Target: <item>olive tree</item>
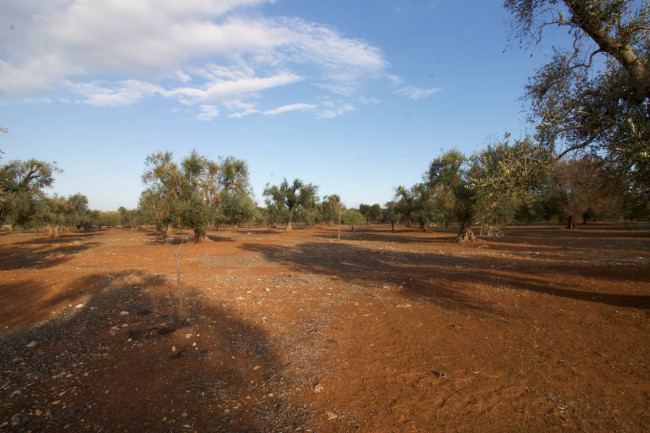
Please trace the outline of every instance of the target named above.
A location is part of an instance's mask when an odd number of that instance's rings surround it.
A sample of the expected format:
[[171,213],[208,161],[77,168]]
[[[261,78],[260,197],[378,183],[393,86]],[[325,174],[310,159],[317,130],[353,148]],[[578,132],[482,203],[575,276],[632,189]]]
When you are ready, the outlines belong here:
[[470,159],[467,179],[469,183],[468,187],[473,191],[472,206],[476,222],[485,228],[494,225],[506,225],[512,222],[523,207],[530,208],[535,201],[541,199],[550,186],[551,159],[548,152],[529,137],[516,140],[511,145],[509,133],[502,140],[489,146],[482,151],[475,153]]
[[584,225],[592,218],[614,219],[620,216],[623,212],[624,193],[615,175],[600,159],[595,157],[586,156],[581,158],[557,161],[553,166],[552,175],[552,185],[548,193],[546,205],[551,217],[556,217],[565,221],[567,229],[573,229],[577,220],[581,220]]
[[360,204],[359,208],[359,212],[363,215],[366,220],[366,224],[368,225],[378,220],[382,216],[382,212],[380,204],[367,205],[369,204]]
[[650,153],[647,146],[650,141],[650,6],[647,0],[636,1],[616,0],[505,0],[505,7],[512,13],[514,27],[521,41],[542,41],[545,29],[566,29],[572,42],[565,47],[554,47],[554,54],[550,62],[540,68],[530,80],[525,95],[530,104],[530,117],[537,129],[537,139],[557,158],[576,150],[607,156],[606,161],[637,184],[637,188],[650,189]]
[[391,231],[395,232],[395,224],[399,222],[403,215],[399,212],[398,207],[398,203],[395,201],[386,202],[385,207],[383,211],[383,220],[389,222],[391,225]]
[[61,171],[55,163],[50,163],[33,159],[26,161],[12,161],[0,167],[0,184],[2,201],[0,203],[0,224],[7,223],[21,227],[30,227],[36,225],[46,206],[46,200],[45,189],[51,187],[54,182],[54,174]]
[[408,189],[400,185],[396,190],[396,200],[398,200],[397,209],[401,212],[408,216],[409,221],[415,221],[419,223],[419,231],[427,232],[427,225],[431,222],[434,217],[434,203],[432,200],[432,191],[428,184],[424,183],[418,183]]
[[506,225],[513,220],[521,206],[530,201],[548,184],[548,153],[529,138],[520,139],[511,144],[507,133],[504,140],[468,158],[456,149],[452,149],[431,162],[427,176],[432,198],[434,213],[437,219],[445,224],[456,220],[460,225],[456,241],[461,242],[477,240],[471,226],[476,223],[486,226],[492,224]]
[[143,176],[143,181],[149,187],[141,194],[140,205],[144,214],[150,217],[162,231],[169,223],[175,224],[178,228],[189,227],[194,231],[194,242],[198,243],[205,238],[208,227],[214,223],[218,206],[225,192],[240,190],[247,182],[247,170],[245,162],[230,157],[218,163],[198,154],[195,150],[190,155],[184,158],[180,165],[174,162],[172,152],[159,152],[148,156],[145,162],[148,169]]
[[461,224],[456,240],[460,242],[477,240],[470,226],[475,222],[474,203],[474,192],[470,187],[468,177],[469,166],[467,157],[456,149],[452,149],[431,162],[427,175],[428,182],[438,215],[438,219],[446,224],[455,219]]
[[365,223],[366,219],[363,214],[358,211],[354,210],[347,210],[343,215],[343,223],[350,226],[352,232],[354,232],[354,228]]
[[316,203],[318,187],[311,184],[306,184],[299,179],[295,179],[292,184],[289,184],[286,177],[280,185],[274,186],[267,185],[263,193],[266,198],[267,208],[272,209],[272,213],[276,215],[286,223],[285,231],[291,231],[294,218],[298,212],[315,207]]

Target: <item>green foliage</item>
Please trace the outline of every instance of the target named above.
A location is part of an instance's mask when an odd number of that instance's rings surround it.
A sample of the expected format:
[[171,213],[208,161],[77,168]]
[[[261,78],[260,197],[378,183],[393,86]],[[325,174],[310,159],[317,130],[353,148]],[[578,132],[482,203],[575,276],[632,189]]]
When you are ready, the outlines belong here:
[[531,121],[536,123],[538,141],[559,158],[567,153],[578,150],[603,156],[611,167],[642,188],[650,189],[650,151],[648,145],[650,141],[650,37],[649,26],[650,6],[647,1],[601,0],[506,0],[505,6],[513,14],[515,27],[522,40],[533,39],[541,42],[543,30],[548,27],[565,28],[575,41],[567,48],[555,47],[553,59],[536,72],[526,88],[526,97],[530,104]]
[[1,193],[0,200],[0,224],[11,224],[23,228],[37,227],[42,222],[47,211],[47,199],[44,190],[52,186],[54,182],[54,173],[62,171],[54,164],[32,159],[27,161],[12,161],[0,167],[0,187]]
[[431,194],[433,202],[432,208],[435,209],[435,216],[438,222],[447,225],[455,220],[460,222],[462,226],[471,224],[474,217],[473,206],[474,192],[469,186],[468,176],[469,166],[465,163],[469,160],[457,149],[452,149],[432,161],[427,174],[428,186],[431,190]]
[[394,201],[388,201],[385,205],[383,212],[383,221],[391,224],[393,231],[395,224],[399,223],[404,216],[399,212],[398,207],[398,202]]
[[357,211],[353,210],[346,210],[343,215],[343,223],[350,226],[352,231],[354,231],[354,227],[365,223],[366,219],[363,214]]
[[546,206],[550,217],[562,219],[567,222],[567,228],[572,228],[575,222],[579,220],[585,223],[591,219],[616,219],[621,216],[623,196],[621,186],[616,176],[600,159],[588,156],[582,158],[558,161],[554,164],[552,174],[552,186],[546,197]]
[[396,200],[398,200],[395,206],[395,209],[398,215],[405,215],[409,221],[414,221],[418,223],[421,231],[426,231],[426,226],[431,222],[434,217],[435,206],[432,197],[432,189],[425,183],[419,183],[408,189],[400,185],[396,190]]
[[294,218],[300,211],[304,215],[307,211],[315,207],[316,205],[318,187],[311,184],[306,184],[299,179],[295,179],[291,185],[285,178],[281,184],[277,186],[267,186],[262,194],[267,197],[266,202],[272,220],[285,222],[287,231],[291,231]]
[[178,227],[190,227],[194,232],[194,241],[198,243],[205,237],[207,229],[216,221],[224,194],[240,192],[247,188],[248,174],[245,162],[229,157],[217,163],[193,151],[190,155],[184,158],[179,165],[175,163],[171,152],[159,152],[148,156],[145,162],[148,169],[143,176],[143,181],[149,187],[141,194],[139,206],[142,215],[164,232],[167,225],[174,224]]
[[381,206],[378,204],[369,205],[365,204],[360,204],[359,208],[359,212],[363,215],[366,220],[366,224],[370,224],[376,221],[381,218],[382,214]]
[[327,196],[323,198],[323,202],[321,204],[322,221],[323,221],[329,224],[339,223],[342,218],[342,214],[346,207],[342,204],[340,196],[333,194],[334,195]]
[[550,167],[551,161],[548,152],[535,143],[528,137],[516,141],[511,145],[507,134],[503,141],[490,145],[487,149],[473,155],[471,159],[471,166],[467,174],[468,186],[473,192],[472,207],[476,222],[484,226],[495,225],[505,225],[511,223],[523,207],[532,209],[535,202],[541,199],[550,180]]
[[119,227],[122,223],[122,214],[118,211],[104,211],[106,212],[99,211],[99,218],[101,226],[114,227]]

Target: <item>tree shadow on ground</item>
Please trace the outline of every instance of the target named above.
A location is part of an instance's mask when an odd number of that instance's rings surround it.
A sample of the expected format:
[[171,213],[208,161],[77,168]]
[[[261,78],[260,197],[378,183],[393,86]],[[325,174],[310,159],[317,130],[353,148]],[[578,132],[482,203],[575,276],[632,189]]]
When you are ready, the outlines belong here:
[[177,320],[175,301],[168,294],[174,290],[165,277],[135,272],[125,272],[114,274],[95,274],[79,279],[74,285],[86,288],[87,296],[82,304],[64,310],[48,321],[0,337],[0,370],[11,373],[0,388],[0,420],[7,420],[12,431],[168,431],[259,432],[293,431],[308,422],[309,415],[306,409],[294,407],[290,402],[290,378],[282,377],[281,361],[270,345],[265,331],[237,317],[230,311],[212,304],[191,287],[187,288],[189,312],[182,323]]
[[[434,232],[430,231],[426,232],[419,232],[416,230],[401,230],[382,232],[371,229],[355,229],[354,233],[348,230],[340,232],[342,240],[355,241],[384,242],[390,242],[406,244],[416,242],[429,244],[442,243],[453,242],[457,234]],[[328,233],[319,234],[315,237],[332,240],[337,238],[336,230]]]
[[[524,262],[495,256],[476,257],[443,253],[423,253],[375,249],[342,243],[309,242],[293,246],[279,247],[257,244],[243,244],[244,249],[261,252],[267,259],[303,272],[329,275],[346,281],[381,287],[388,285],[401,287],[400,293],[412,299],[429,301],[448,309],[496,313],[495,306],[476,297],[477,285],[500,287],[563,297],[580,301],[594,302],[623,307],[650,308],[650,296],[592,292],[588,290],[579,290],[566,283],[551,283],[546,277],[549,270],[536,268],[535,261]],[[578,269],[557,263],[551,273],[570,276],[581,275],[588,277],[592,276],[593,267]]]
[[[159,231],[147,231],[146,234],[149,245],[158,245],[167,241],[175,245],[176,245],[182,242],[186,244],[192,244],[194,240],[193,234],[186,230],[185,230],[180,234],[174,231],[173,233],[168,233],[166,238],[163,239]],[[229,236],[225,236],[220,234],[216,234],[216,232],[210,232],[206,235],[207,241],[218,242],[234,242]]]
[[101,243],[93,240],[101,233],[73,233],[60,235],[56,238],[40,238],[11,243],[11,244],[0,245],[0,251],[3,253],[0,256],[0,269],[5,270],[10,270],[30,268],[35,268],[39,269],[52,267],[68,261],[76,254],[101,245]]

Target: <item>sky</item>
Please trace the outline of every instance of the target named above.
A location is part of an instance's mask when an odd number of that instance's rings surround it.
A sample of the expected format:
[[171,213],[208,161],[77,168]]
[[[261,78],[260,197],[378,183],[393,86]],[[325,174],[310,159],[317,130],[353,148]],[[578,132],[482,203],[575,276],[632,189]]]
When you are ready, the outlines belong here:
[[0,0],[0,124],[10,132],[0,136],[3,162],[33,158],[57,163],[62,170],[50,192],[66,196],[80,192],[88,197],[90,209],[136,208],[141,191],[145,157],[159,150],[173,152],[178,162],[193,150],[214,160],[231,155],[247,162],[255,197],[262,206],[264,186],[296,178],[319,186],[319,196],[339,194],[347,207],[391,201],[396,186],[418,183],[432,160],[453,146],[470,155],[509,132],[515,137],[531,132],[521,98],[529,76],[550,57],[548,46],[520,49],[511,32],[508,14],[500,0],[190,0]]

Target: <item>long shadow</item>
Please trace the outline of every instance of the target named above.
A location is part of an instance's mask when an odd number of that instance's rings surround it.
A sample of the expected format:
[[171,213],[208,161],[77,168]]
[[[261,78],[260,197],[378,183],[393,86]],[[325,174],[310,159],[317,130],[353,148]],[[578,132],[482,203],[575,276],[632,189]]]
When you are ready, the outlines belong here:
[[73,233],[71,234],[63,234],[56,238],[40,238],[0,245],[0,250],[2,254],[0,257],[0,270],[10,270],[30,268],[35,268],[39,269],[51,267],[66,262],[79,253],[101,245],[101,242],[93,241],[94,237],[102,233]]
[[[173,233],[167,233],[167,240],[173,244],[179,244],[183,239],[183,242],[191,244],[193,241],[193,235],[186,231],[181,234]],[[165,242],[160,233],[156,231],[147,230],[146,235],[147,236],[149,245],[158,245]],[[235,242],[230,237],[221,235],[217,232],[209,232],[206,236],[209,241],[216,242]]]
[[[415,242],[431,244],[440,243],[447,243],[452,242],[455,238],[455,234],[438,234],[434,235],[430,232],[423,233],[415,231],[409,231],[399,230],[401,231],[383,233],[370,230],[366,231],[355,229],[355,232],[346,231],[341,234],[342,239],[347,240],[379,242],[390,242],[406,244]],[[336,239],[337,233],[334,231],[330,233],[317,234],[315,237],[326,239]]]
[[168,295],[165,277],[135,272],[109,274],[95,274],[79,279],[74,285],[86,288],[88,296],[83,305],[63,310],[58,316],[38,325],[0,336],[0,370],[13,373],[4,377],[0,393],[0,420],[7,420],[10,431],[169,431],[258,432],[293,431],[305,426],[310,416],[307,409],[290,404],[289,378],[282,376],[282,364],[270,344],[265,331],[235,316],[233,312],[212,304],[189,286],[186,290],[197,295],[188,299],[188,313],[184,322],[178,322],[174,302]]
[[13,242],[11,244],[17,246],[34,245],[53,245],[68,242],[83,241],[98,236],[102,236],[107,232],[96,230],[98,231],[74,232],[64,232],[55,237],[51,237],[44,233],[34,233],[35,237],[21,241]]
[[452,310],[466,310],[487,313],[496,313],[490,305],[471,296],[449,276],[440,274],[440,270],[452,267],[457,263],[451,256],[441,256],[433,263],[431,255],[402,252],[379,251],[343,243],[308,242],[294,246],[276,247],[260,244],[243,244],[241,249],[260,252],[268,259],[302,272],[330,275],[345,281],[362,284],[370,284],[376,288],[382,288],[387,285],[401,287],[403,294],[414,299],[424,299]]
[[348,281],[374,285],[380,287],[386,284],[401,287],[404,295],[411,298],[427,300],[449,309],[458,310],[471,310],[491,313],[495,312],[493,307],[472,295],[473,285],[480,284],[499,286],[569,298],[581,301],[594,302],[623,307],[650,308],[650,296],[592,292],[580,290],[560,284],[552,285],[544,280],[545,274],[550,273],[570,276],[579,275],[589,277],[594,275],[594,267],[577,268],[558,264],[555,268],[536,269],[534,262],[523,263],[499,257],[487,256],[476,259],[471,257],[439,253],[422,253],[380,250],[342,243],[309,242],[289,247],[273,247],[257,244],[243,244],[244,249],[261,252],[267,259],[304,272],[329,275]]

